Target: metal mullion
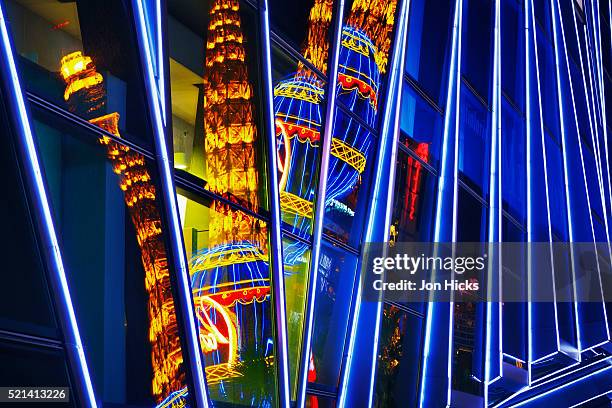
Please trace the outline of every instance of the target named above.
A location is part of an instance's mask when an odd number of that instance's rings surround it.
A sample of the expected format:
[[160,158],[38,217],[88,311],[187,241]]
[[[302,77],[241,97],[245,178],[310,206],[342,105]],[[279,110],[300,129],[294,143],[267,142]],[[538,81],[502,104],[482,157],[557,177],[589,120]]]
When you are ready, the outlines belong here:
[[60,340],[52,339],[40,336],[0,329],[0,342],[18,344],[24,344],[30,346],[34,346],[65,351],[64,343]]
[[441,115],[445,114],[444,113],[444,109],[438,105],[436,101],[423,89],[419,82],[408,73],[404,72],[404,79],[419,96],[429,104],[432,109],[433,109]]

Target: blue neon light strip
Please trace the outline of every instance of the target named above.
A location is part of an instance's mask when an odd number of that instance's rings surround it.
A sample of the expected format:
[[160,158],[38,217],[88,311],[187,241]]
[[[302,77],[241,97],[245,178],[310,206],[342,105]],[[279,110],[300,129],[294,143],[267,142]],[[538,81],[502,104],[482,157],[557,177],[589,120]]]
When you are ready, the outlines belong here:
[[268,139],[266,144],[267,152],[267,164],[269,181],[268,186],[270,214],[271,218],[270,241],[271,284],[273,293],[276,352],[275,358],[277,370],[278,403],[280,407],[289,408],[291,401],[290,396],[287,331],[286,319],[284,278],[283,269],[283,253],[281,233],[280,197],[279,193],[274,110],[274,96],[272,86],[270,39],[270,30],[267,0],[261,0],[259,4],[260,8],[260,37],[263,41],[262,50],[263,58],[264,94],[265,99],[264,112]]
[[327,183],[329,168],[331,145],[333,134],[333,119],[336,108],[336,96],[339,56],[341,41],[343,20],[340,16],[344,16],[344,0],[338,0],[335,12],[336,18],[328,66],[328,81],[326,91],[327,100],[323,131],[321,135],[321,155],[317,195],[317,200],[315,207],[311,258],[309,270],[307,298],[305,312],[306,319],[304,323],[302,346],[297,387],[297,408],[304,408],[305,404],[308,370],[310,357],[312,338],[319,263],[321,251],[321,245],[325,207]]
[[[501,194],[502,183],[501,178],[501,139],[502,135],[501,128],[501,55],[500,51],[501,41],[501,14],[500,0],[495,0],[494,46],[492,107],[491,112],[492,123],[489,189],[490,193],[489,214],[489,233],[488,239],[489,243],[501,242]],[[486,307],[485,350],[484,396],[484,407],[488,406],[488,394],[489,384],[501,377],[502,361],[502,308],[500,303],[487,302]],[[491,337],[493,312],[494,306],[497,310],[497,322],[499,333],[497,339],[498,366],[495,371],[495,377],[491,379],[492,363]],[[501,257],[496,259],[489,257],[489,274],[487,282],[489,292],[493,290],[492,285],[497,281],[498,294],[501,294],[501,276],[496,274],[501,270]]]
[[[159,170],[161,191],[164,197],[163,204],[170,227],[170,244],[178,286],[177,291],[185,329],[183,334],[186,347],[184,351],[189,362],[187,366],[190,371],[193,389],[190,393],[199,407],[207,408],[211,406],[208,399],[204,367],[199,343],[199,339],[193,307],[189,276],[183,243],[175,192],[165,136],[161,107],[165,102],[158,99],[159,95],[154,73],[151,51],[145,44],[150,44],[145,18],[143,0],[133,0],[133,7],[136,20],[138,43],[143,61],[148,103],[152,118],[157,162]],[[165,57],[161,60],[166,61]]]
[[21,128],[18,133],[27,155],[24,159],[24,165],[27,171],[28,181],[35,183],[32,189],[36,203],[35,207],[41,220],[40,224],[44,226],[45,253],[49,256],[51,264],[49,267],[55,272],[49,276],[55,289],[60,292],[55,294],[62,300],[55,303],[60,305],[59,312],[64,328],[65,344],[67,351],[67,355],[72,367],[77,371],[74,375],[79,392],[80,402],[88,407],[97,407],[97,404],[85,357],[65,272],[45,187],[31,128],[15,63],[12,47],[7,28],[4,12],[0,3],[0,30],[3,51],[1,57],[8,68],[8,78],[3,79],[10,83],[11,98],[19,115],[18,122]]
[[[457,160],[449,161],[450,124],[453,104],[458,111],[460,88],[461,52],[462,22],[462,0],[455,0],[455,6],[449,74],[444,123],[444,130],[442,142],[441,165],[440,175],[438,183],[437,199],[433,242],[440,242],[442,238],[441,226],[446,223],[442,216],[446,192],[448,179],[448,166],[454,164],[452,187],[456,191],[456,170]],[[435,302],[429,302],[427,308],[424,337],[423,362],[419,398],[419,408],[426,408],[430,406],[428,401],[429,383],[428,372],[432,352],[431,348],[433,323],[434,317],[445,310],[435,310],[445,306]],[[450,404],[450,375],[448,375],[448,389],[446,399],[446,404]],[[450,302],[448,313],[452,315],[452,302]],[[455,114],[455,128],[457,128],[458,115]],[[449,326],[452,331],[452,321],[449,315]],[[455,203],[455,194],[453,190],[453,206]],[[453,212],[453,218],[452,223],[454,224],[456,219]],[[458,153],[455,148],[455,159]],[[450,338],[448,344],[452,344]]]

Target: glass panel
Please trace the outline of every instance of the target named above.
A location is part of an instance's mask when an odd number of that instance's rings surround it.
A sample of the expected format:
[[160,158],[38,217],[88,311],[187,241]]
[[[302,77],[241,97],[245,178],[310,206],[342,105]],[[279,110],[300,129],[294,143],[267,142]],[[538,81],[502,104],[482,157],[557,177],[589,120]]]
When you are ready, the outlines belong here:
[[522,118],[512,105],[511,107],[504,96],[502,99],[502,114],[501,121],[502,128],[501,147],[502,151],[501,166],[503,208],[521,223],[526,223],[526,136],[524,122]]
[[475,191],[485,197],[488,193],[489,176],[490,142],[491,138],[490,125],[490,116],[488,111],[469,89],[464,85],[462,85],[461,96],[459,140],[459,161],[458,165],[460,173],[461,180],[465,182]]
[[[431,230],[435,206],[435,201],[437,178],[433,175],[415,158],[401,149],[398,149],[396,165],[396,174],[393,213],[391,232],[391,240],[397,242],[406,242],[410,241],[425,242],[430,240]],[[426,159],[427,150],[423,149],[420,159]],[[403,143],[410,143],[409,138]]]
[[308,238],[312,232],[315,196],[318,187],[321,133],[324,127],[323,119],[324,113],[324,96],[325,82],[311,71],[279,50],[273,56],[272,64],[279,80],[274,87],[274,104],[278,153],[280,201],[282,213],[283,227],[299,237]]
[[282,0],[269,0],[268,8],[273,31],[284,39],[293,49],[299,52],[320,71],[325,74],[329,50],[330,38],[330,28],[333,23],[332,15],[335,10],[334,0],[294,0],[289,2]]
[[88,120],[112,112],[119,113],[119,125],[124,137],[139,142],[149,143],[151,134],[145,106],[144,83],[139,73],[140,65],[132,17],[122,1],[112,0],[101,2],[81,0],[74,1],[20,0],[8,0],[7,6],[10,25],[17,50],[20,73],[28,90]]
[[305,310],[311,254],[311,250],[309,245],[286,236],[283,236],[283,245],[284,268],[286,299],[287,331],[289,352],[290,377],[292,389],[292,397],[294,400],[297,384],[299,363],[302,349],[303,326],[305,317]]
[[[70,381],[65,356],[63,351],[13,343],[0,342],[0,367],[4,367],[0,372],[0,385],[5,386],[23,387],[27,386],[38,387],[42,386],[55,387],[70,387]],[[86,404],[77,404],[73,390],[71,388],[68,393],[70,402],[58,404],[64,407],[73,407]],[[41,406],[49,404],[33,404],[22,403],[13,405],[22,406]]]
[[464,20],[462,41],[464,45],[463,48],[462,71],[465,77],[483,100],[489,101],[490,88],[492,73],[493,45],[493,4],[495,3],[488,0],[469,0],[465,2],[462,13]]
[[375,136],[369,128],[376,128],[382,116],[380,112],[385,106],[384,84],[389,62],[392,41],[396,18],[387,18],[397,13],[397,1],[373,2],[362,0],[354,0],[350,8],[346,7],[346,17],[342,33],[338,78],[337,101],[345,109],[337,108],[334,115],[333,135],[327,189],[325,222],[326,232],[336,238],[353,246],[357,246],[362,232],[361,224],[364,219],[367,206],[365,202],[369,187],[369,176],[375,156],[374,152],[376,143]]
[[235,209],[224,203],[202,199],[187,191],[179,189],[177,196],[184,238],[188,255],[195,312],[199,325],[200,344],[204,354],[208,391],[212,400],[221,403],[256,406],[275,406],[275,379],[273,325],[270,283],[268,240],[268,227],[265,222]]
[[[477,395],[481,392],[482,364],[482,356],[484,352],[484,331],[477,329],[483,327],[483,311],[485,303],[480,301],[473,297],[470,299],[468,294],[463,302],[456,302],[453,306],[453,362],[452,389],[467,393]],[[480,200],[464,188],[460,187],[458,192],[457,225],[457,242],[482,242],[486,239],[488,226],[487,211]],[[484,281],[484,276],[475,276],[480,281]]]
[[462,187],[458,191],[457,226],[457,242],[482,242],[486,239],[487,235],[488,222],[487,211],[482,202],[466,189]]
[[380,335],[375,383],[375,401],[374,406],[387,408],[415,406],[419,381],[419,366],[418,361],[420,357],[421,343],[421,334],[423,319],[389,304],[384,304]]
[[1,111],[0,132],[0,180],[5,191],[5,198],[0,201],[0,223],[6,235],[0,246],[0,255],[3,261],[2,285],[0,285],[0,329],[20,332],[54,338],[58,338],[59,334],[54,316],[45,273],[40,256],[33,226],[30,217],[27,200],[13,142],[13,135],[9,133],[7,117]]
[[357,262],[357,257],[343,250],[324,241],[322,244],[317,283],[314,325],[312,339],[312,357],[308,375],[309,382],[314,382],[334,387],[338,384],[346,332],[348,324],[348,314],[353,292]]
[[174,146],[174,164],[177,169],[187,171],[203,180],[197,181],[210,190],[255,211],[261,208],[267,208],[266,193],[264,133],[259,125],[261,112],[259,57],[260,53],[257,28],[257,14],[249,6],[234,0],[191,2],[169,0],[168,29],[170,64],[171,99]]
[[[421,157],[426,157],[425,161],[435,168],[438,168],[440,142],[442,137],[443,127],[442,115],[437,111],[414,91],[410,85],[404,82],[402,93],[400,126],[403,133],[406,133],[411,142],[403,143],[410,148]],[[401,134],[400,138],[405,135]]]
[[[325,110],[325,80],[304,65],[291,57],[277,46],[272,54],[272,64],[274,79],[274,104],[278,150],[280,202],[284,227],[296,235],[305,238],[311,235],[316,192],[318,185],[318,171],[320,156],[320,139],[324,127],[323,118]],[[324,0],[289,2],[276,0],[269,5],[272,22],[280,27],[291,26],[280,35],[286,35],[302,56],[320,71],[326,73],[328,60],[330,27],[333,23],[332,14],[334,7],[334,0]],[[303,26],[297,26],[296,21],[303,21]]]
[[536,30],[537,40],[537,51],[542,107],[542,111],[544,126],[557,141],[560,141],[559,109],[557,94],[556,69],[556,64],[552,46],[549,40],[544,37],[541,30],[538,25]]
[[553,234],[561,241],[569,241],[567,221],[566,195],[564,174],[563,159],[560,146],[547,133],[545,138],[546,160],[550,213],[550,221]]
[[525,70],[524,25],[523,5],[515,0],[502,0],[501,13],[502,18],[501,37],[501,74],[502,90],[517,107],[522,111],[524,111]]
[[[51,199],[53,213],[66,268],[68,280],[97,398],[106,404],[156,405],[167,399],[186,400],[186,379],[177,321],[174,308],[161,215],[156,198],[157,192],[155,166],[141,155],[124,146],[63,121],[55,115],[36,109],[34,113],[34,129]],[[117,126],[108,117],[100,126]]]
[[444,106],[446,97],[447,67],[450,56],[450,40],[453,14],[454,2],[445,0],[413,0],[410,4],[409,32],[407,42],[407,54],[405,58],[405,69],[433,99],[438,105]]

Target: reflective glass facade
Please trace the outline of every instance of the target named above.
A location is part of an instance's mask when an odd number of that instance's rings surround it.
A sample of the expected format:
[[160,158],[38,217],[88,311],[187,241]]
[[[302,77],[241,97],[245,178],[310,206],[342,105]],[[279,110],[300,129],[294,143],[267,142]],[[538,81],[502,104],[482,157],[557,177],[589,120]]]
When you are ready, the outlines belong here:
[[[5,235],[1,251],[8,262],[0,292],[0,386],[70,386],[70,406],[141,407],[541,407],[608,407],[612,398],[611,310],[603,295],[612,283],[608,275],[598,280],[601,302],[409,302],[364,300],[360,280],[369,242],[562,242],[599,243],[596,270],[609,270],[612,196],[607,123],[612,111],[612,10],[609,2],[592,0],[110,0],[100,1],[0,0],[0,103],[3,176],[7,200],[2,200]],[[550,275],[532,282],[534,259],[514,259],[520,276],[496,275],[497,280],[518,279],[526,288],[575,281],[576,259],[552,263]]]

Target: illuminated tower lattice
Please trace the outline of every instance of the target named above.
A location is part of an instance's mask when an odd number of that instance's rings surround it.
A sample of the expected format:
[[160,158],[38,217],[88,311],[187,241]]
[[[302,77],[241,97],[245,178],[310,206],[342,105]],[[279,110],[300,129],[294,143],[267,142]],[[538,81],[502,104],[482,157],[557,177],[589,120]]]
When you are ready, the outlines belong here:
[[[166,251],[163,241],[161,219],[156,202],[156,190],[153,184],[143,156],[107,137],[102,137],[99,142],[106,146],[108,157],[112,163],[114,172],[119,176],[119,183],[136,232],[145,274],[145,287],[148,294],[149,336],[152,352],[152,366],[153,370],[152,391],[158,403],[171,395],[175,395],[185,387],[185,378],[179,337],[170,284]],[[71,111],[89,119],[92,123],[114,135],[120,137],[118,128],[119,114],[115,112],[106,114],[106,95],[102,75],[98,73],[90,57],[74,52],[61,59],[61,74],[67,85],[64,96]]]
[[[258,365],[264,372],[272,363],[272,327],[270,319],[270,286],[267,259],[267,229],[263,222],[243,212],[235,210],[226,204],[216,201],[210,207],[208,247],[193,254],[190,264],[194,300],[200,331],[200,341],[205,357],[209,390],[213,399],[259,399],[262,395],[254,395],[242,388],[240,392],[235,391],[247,364],[251,367]],[[204,128],[207,188],[229,200],[255,211],[259,208],[260,177],[257,167],[257,132],[253,99],[253,88],[249,80],[238,0],[213,0],[210,5],[204,76]]]

